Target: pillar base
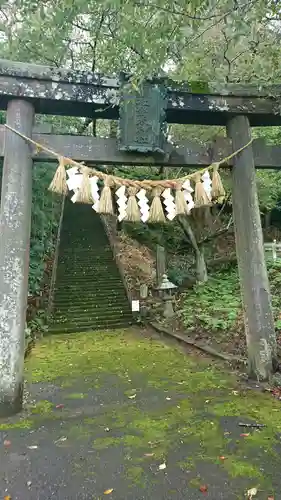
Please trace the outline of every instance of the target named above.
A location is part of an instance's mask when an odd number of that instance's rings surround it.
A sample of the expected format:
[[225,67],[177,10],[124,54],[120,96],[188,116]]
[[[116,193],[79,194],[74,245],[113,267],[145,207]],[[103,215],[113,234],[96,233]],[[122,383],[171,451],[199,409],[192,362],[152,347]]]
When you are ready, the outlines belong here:
[[0,391],[0,418],[6,418],[14,415],[18,413],[22,410],[23,400],[23,383],[21,383],[18,387],[14,394],[11,396],[12,395],[3,394],[1,390]]

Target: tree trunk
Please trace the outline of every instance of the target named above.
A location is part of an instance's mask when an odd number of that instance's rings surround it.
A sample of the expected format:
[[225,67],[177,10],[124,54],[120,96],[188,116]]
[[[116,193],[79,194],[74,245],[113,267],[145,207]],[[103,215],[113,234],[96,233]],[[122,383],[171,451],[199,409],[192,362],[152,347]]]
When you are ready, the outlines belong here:
[[266,230],[270,228],[271,222],[271,210],[267,211],[266,210],[264,217],[264,227]]
[[203,247],[200,248],[196,240],[191,224],[190,224],[188,216],[179,216],[178,221],[184,233],[189,240],[192,246],[195,253],[196,263],[196,275],[198,282],[202,283],[207,281],[208,279],[207,269],[203,252]]

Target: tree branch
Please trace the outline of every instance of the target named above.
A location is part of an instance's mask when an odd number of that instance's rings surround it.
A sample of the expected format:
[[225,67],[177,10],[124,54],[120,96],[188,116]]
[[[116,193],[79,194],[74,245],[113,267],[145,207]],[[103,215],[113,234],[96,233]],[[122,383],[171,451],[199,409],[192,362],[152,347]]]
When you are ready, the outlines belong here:
[[228,232],[230,227],[233,223],[233,216],[231,216],[227,226],[221,229],[216,232],[206,236],[206,237],[199,241],[198,244],[201,245],[210,241]]
[[[104,22],[107,11],[105,10],[101,13],[101,17],[96,31],[94,42],[92,46],[93,54],[92,66],[91,68],[92,72],[94,72],[96,67],[97,50],[97,46],[102,26]],[[96,136],[96,120],[93,118],[86,118],[83,124],[78,130],[78,134],[81,135],[83,134],[89,125],[93,122],[93,135]]]

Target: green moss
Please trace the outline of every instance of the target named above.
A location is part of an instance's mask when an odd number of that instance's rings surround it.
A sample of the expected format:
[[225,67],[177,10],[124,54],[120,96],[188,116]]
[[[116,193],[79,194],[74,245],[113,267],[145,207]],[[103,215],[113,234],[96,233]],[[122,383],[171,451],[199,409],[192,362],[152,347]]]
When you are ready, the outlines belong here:
[[202,485],[202,481],[200,476],[195,476],[197,477],[193,478],[189,481],[189,485],[194,486],[192,487],[198,488]]
[[262,474],[258,467],[253,465],[250,463],[246,461],[242,461],[237,459],[238,458],[229,458],[224,461],[224,463],[223,467],[227,470],[231,477],[249,477],[249,479],[260,479],[262,478]]
[[195,466],[194,459],[192,457],[188,457],[184,460],[180,460],[182,461],[177,462],[177,464],[182,470],[187,471],[192,470]]
[[209,94],[210,92],[210,88],[207,82],[197,81],[188,82],[191,89],[192,93],[199,94]]
[[40,400],[34,405],[30,407],[31,413],[36,414],[40,414],[42,415],[51,413],[53,411],[54,407],[53,403],[47,400]]
[[[57,380],[61,377],[67,377],[67,383],[71,385],[71,379],[87,375],[92,375],[104,373],[113,373],[127,380],[127,372],[146,375],[151,386],[163,388],[181,383],[180,389],[195,392],[201,388],[208,389],[226,386],[228,377],[213,369],[207,369],[207,365],[203,360],[200,369],[196,374],[196,364],[194,360],[186,357],[175,348],[169,348],[159,342],[153,342],[153,350],[149,340],[136,338],[132,332],[116,332],[113,337],[111,333],[100,333],[94,336],[82,334],[74,336],[58,336],[45,339],[34,348],[32,357],[28,361],[26,365],[26,376],[29,381],[36,382]],[[181,370],[175,369],[176,366],[181,366]],[[163,377],[163,366],[165,366],[165,374]],[[194,376],[191,384],[191,376],[192,372]],[[65,386],[65,380],[59,384]]]
[[[265,456],[279,463],[274,447],[276,440],[276,432],[281,432],[280,403],[262,394],[250,393],[233,394],[233,388],[237,389],[236,379],[202,359],[184,355],[175,348],[168,347],[159,342],[142,339],[131,331],[109,333],[82,334],[45,339],[36,346],[26,365],[27,378],[32,381],[52,380],[65,387],[65,380],[69,386],[85,389],[88,385],[101,387],[109,374],[118,377],[121,389],[125,395],[125,403],[116,405],[114,401],[106,413],[96,417],[86,418],[78,425],[74,424],[66,435],[78,439],[91,437],[93,427],[101,432],[101,436],[93,442],[93,449],[98,450],[121,446],[129,465],[127,471],[133,482],[142,480],[144,473],[141,464],[147,460],[158,463],[165,461],[170,451],[184,447],[191,456],[177,464],[185,470],[196,468],[197,461],[216,464],[233,477],[250,477],[259,479],[260,484],[265,484],[265,479],[259,470]],[[267,425],[261,432],[255,431],[246,439],[224,435],[220,420],[228,416],[250,419]],[[150,409],[143,405],[142,390],[153,387],[158,403]],[[35,404],[36,413],[47,413],[51,411],[52,404],[46,401]],[[74,393],[64,396],[70,399],[82,399],[87,396],[86,392]],[[227,457],[224,461],[219,460],[220,455]],[[132,400],[128,397],[134,394],[136,398]],[[110,429],[109,433],[104,432],[105,427]],[[149,459],[144,455],[153,453]],[[168,404],[166,396],[171,397]]]
[[132,466],[126,469],[126,475],[129,481],[134,485],[142,485],[143,483],[144,470],[139,466]]
[[84,399],[88,397],[88,395],[84,393],[71,393],[73,394],[68,394],[68,395],[64,397],[67,399],[71,399],[75,400]]
[[[280,403],[269,396],[258,394],[253,395],[246,393],[248,394],[242,394],[238,397],[234,397],[231,401],[220,402],[210,406],[210,410],[218,417],[231,416],[235,416],[239,417],[241,421],[246,420],[246,421],[251,420],[258,423],[264,424],[266,426],[261,430],[252,430],[249,437],[245,440],[241,442],[241,448],[248,449],[256,449],[261,448],[265,451],[269,451],[271,455],[275,455],[274,446],[277,441],[276,433],[281,432],[280,411]],[[243,428],[241,428],[241,432],[243,432]]]
[[18,421],[9,423],[0,423],[0,430],[4,430],[21,429],[28,429],[32,427],[34,423],[32,420],[28,419],[23,419]]
[[102,438],[99,438],[94,440],[93,447],[97,450],[101,450],[106,449],[112,446],[116,446],[120,444],[122,441],[122,439],[120,438],[106,437]]

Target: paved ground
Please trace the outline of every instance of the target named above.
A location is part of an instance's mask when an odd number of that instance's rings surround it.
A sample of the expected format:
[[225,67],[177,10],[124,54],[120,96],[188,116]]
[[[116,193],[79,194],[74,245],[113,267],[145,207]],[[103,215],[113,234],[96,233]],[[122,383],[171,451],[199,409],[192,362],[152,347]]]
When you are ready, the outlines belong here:
[[[266,395],[237,387],[235,379],[206,360],[182,353],[155,340],[150,340],[135,332],[114,332],[110,334],[92,334],[48,339],[37,346],[27,363],[28,399],[23,415],[7,420],[0,420],[0,497],[14,500],[87,499],[112,498],[118,500],[198,499],[227,500],[245,498],[245,492],[251,488],[258,488],[256,499],[281,498],[280,456],[279,433],[281,429],[281,403]],[[247,423],[257,421],[267,425],[260,431],[239,426],[240,422]]]

